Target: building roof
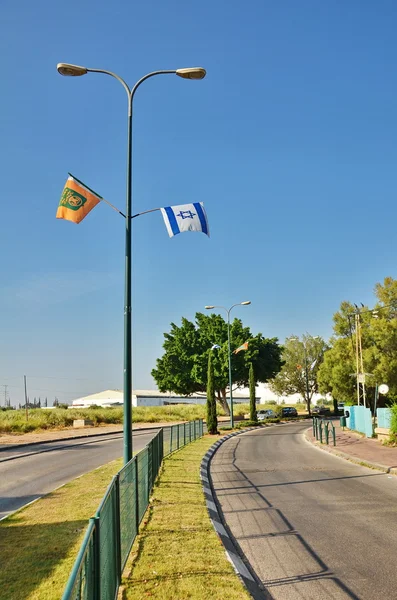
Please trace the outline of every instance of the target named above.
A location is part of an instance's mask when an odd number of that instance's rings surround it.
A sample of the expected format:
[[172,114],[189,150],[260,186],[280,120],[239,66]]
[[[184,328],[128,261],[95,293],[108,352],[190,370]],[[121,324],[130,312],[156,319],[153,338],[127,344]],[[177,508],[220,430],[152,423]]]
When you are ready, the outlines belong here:
[[[161,392],[157,390],[134,390],[132,393],[133,396],[143,398],[157,398],[180,399],[188,400],[189,399],[200,398],[202,399],[206,397],[206,393],[198,394],[194,394],[187,396],[180,395],[170,392]],[[109,389],[72,400],[75,403],[91,400],[91,401],[98,400],[106,400],[119,401],[123,399],[123,390]],[[233,398],[238,399],[248,399],[249,395],[243,393],[233,392]]]

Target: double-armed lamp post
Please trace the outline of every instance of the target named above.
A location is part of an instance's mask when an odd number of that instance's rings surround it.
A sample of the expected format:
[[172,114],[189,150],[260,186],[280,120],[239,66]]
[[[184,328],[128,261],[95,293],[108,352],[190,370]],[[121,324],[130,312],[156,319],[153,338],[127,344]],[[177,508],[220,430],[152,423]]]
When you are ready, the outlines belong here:
[[161,70],[152,72],[144,76],[131,88],[127,84],[121,77],[111,71],[100,69],[95,69],[64,63],[59,63],[56,68],[60,74],[66,76],[81,76],[91,72],[109,75],[119,81],[125,89],[128,99],[127,162],[126,202],[125,221],[126,225],[125,236],[125,291],[124,314],[124,421],[123,426],[124,436],[124,463],[126,464],[132,457],[133,452],[132,447],[132,301],[132,275],[131,267],[132,263],[131,240],[132,194],[132,129],[133,101],[136,90],[146,80],[157,75],[173,74],[185,79],[198,80],[203,79],[206,74],[205,69],[200,67],[185,68],[174,70]]
[[229,375],[230,403],[230,417],[231,427],[235,426],[234,425],[233,405],[232,386],[232,380],[231,357],[231,352],[230,329],[230,314],[232,309],[236,306],[242,305],[243,306],[251,304],[251,301],[244,301],[234,305],[228,309],[226,307],[214,305],[209,305],[205,306],[205,309],[210,310],[217,308],[221,309],[226,311],[227,315],[227,321],[228,343],[228,353]]

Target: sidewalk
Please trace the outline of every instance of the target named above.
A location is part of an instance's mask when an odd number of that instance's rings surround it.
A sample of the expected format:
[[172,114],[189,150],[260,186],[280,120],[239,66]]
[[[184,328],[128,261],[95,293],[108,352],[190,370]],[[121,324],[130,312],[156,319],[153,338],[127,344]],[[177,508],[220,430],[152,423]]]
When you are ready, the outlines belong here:
[[[347,429],[343,431],[339,424],[334,423],[336,431],[336,448],[332,445],[320,444],[313,435],[312,428],[306,432],[306,439],[321,449],[356,463],[361,464],[389,473],[397,475],[397,447],[391,447],[383,446],[378,440],[371,438],[366,438]],[[332,436],[330,436],[330,444],[332,444]]]

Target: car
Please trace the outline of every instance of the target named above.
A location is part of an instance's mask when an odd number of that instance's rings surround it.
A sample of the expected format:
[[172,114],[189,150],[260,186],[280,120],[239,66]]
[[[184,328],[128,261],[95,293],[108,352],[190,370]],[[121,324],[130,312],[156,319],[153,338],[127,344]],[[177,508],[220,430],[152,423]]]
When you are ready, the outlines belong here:
[[258,421],[261,421],[269,418],[273,418],[276,416],[273,410],[271,409],[261,409],[257,411],[257,417]]
[[292,407],[283,407],[281,411],[281,416],[284,417],[294,417],[298,416],[298,412],[297,412],[296,408]]
[[315,415],[322,416],[326,416],[331,414],[331,411],[329,407],[325,406],[316,406],[315,408],[314,406],[312,413]]

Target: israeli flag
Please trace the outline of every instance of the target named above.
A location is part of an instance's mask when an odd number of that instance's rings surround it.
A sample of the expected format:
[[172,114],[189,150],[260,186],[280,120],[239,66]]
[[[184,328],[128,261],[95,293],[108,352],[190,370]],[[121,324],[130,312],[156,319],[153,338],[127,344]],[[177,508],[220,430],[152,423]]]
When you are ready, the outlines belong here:
[[189,231],[199,231],[209,236],[209,230],[207,216],[202,202],[198,203],[188,204],[161,208],[161,210],[169,236],[172,237],[182,232]]

